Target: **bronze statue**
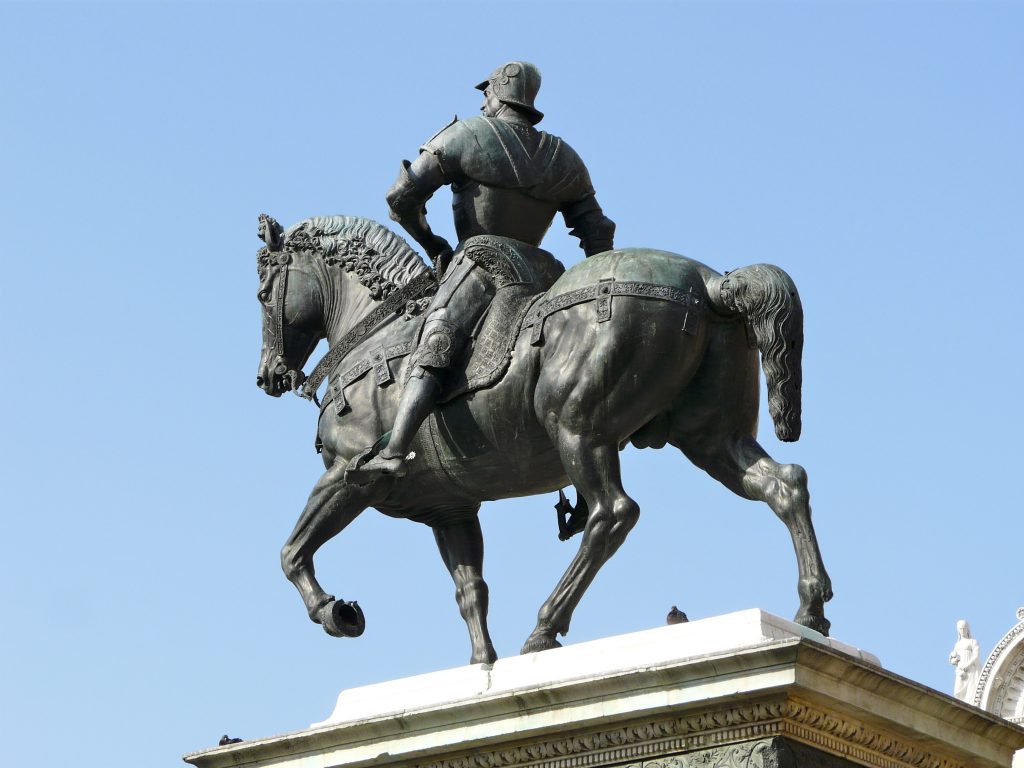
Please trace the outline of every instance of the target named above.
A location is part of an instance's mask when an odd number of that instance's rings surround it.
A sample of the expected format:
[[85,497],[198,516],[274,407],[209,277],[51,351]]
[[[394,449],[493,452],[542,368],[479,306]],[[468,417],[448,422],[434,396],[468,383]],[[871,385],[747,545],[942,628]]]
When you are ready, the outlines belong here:
[[[722,275],[700,263],[661,250],[621,249],[597,254],[565,272],[541,295],[514,294],[506,312],[489,314],[453,369],[460,371],[413,437],[405,475],[381,474],[360,485],[345,478],[349,462],[393,423],[427,298],[437,287],[430,269],[402,238],[368,219],[342,216],[304,220],[284,233],[270,217],[261,217],[258,296],[263,308],[263,348],[257,382],[271,396],[302,388],[309,396],[328,378],[316,439],[326,467],[282,552],[282,567],[302,597],[310,618],[334,636],[358,636],[366,624],[360,606],[325,593],[314,575],[313,554],[367,508],[431,525],[442,558],[455,583],[458,606],[469,628],[473,662],[492,662],[496,656],[485,625],[489,595],[482,575],[483,543],[477,515],[482,501],[548,492],[573,484],[588,506],[580,549],[540,611],[523,653],[557,647],[586,588],[636,523],[640,510],[621,485],[618,452],[624,444],[660,448],[669,443],[739,496],[765,501],[786,525],[796,548],[800,605],[795,621],[827,634],[824,604],[833,595],[812,527],[806,474],[800,466],[775,463],[755,440],[759,397],[758,352],[766,374],[770,412],[780,440],[799,438],[803,310],[794,284],[780,268],[759,264]],[[490,264],[500,291],[534,283],[531,260],[519,257],[522,244],[498,236],[469,237],[461,246],[475,251],[477,263]],[[321,337],[328,339],[330,350],[306,380],[301,370]]]
[[[428,140],[415,162],[403,161],[398,179],[387,194],[392,219],[400,223],[434,261],[441,285],[433,298],[401,398],[395,422],[386,444],[377,453],[375,444],[358,456],[350,468],[349,481],[361,482],[380,474],[405,475],[405,458],[418,428],[443,391],[444,379],[498,288],[492,266],[476,263],[473,250],[460,245],[453,257],[448,242],[433,233],[426,221],[424,205],[441,185],[452,184],[455,226],[461,245],[473,236],[496,235],[538,247],[559,210],[587,256],[612,249],[614,226],[598,205],[586,166],[566,141],[533,128],[544,116],[533,105],[542,80],[538,69],[528,62],[514,61],[502,65],[476,87],[484,92],[483,116],[451,123]],[[548,288],[563,270],[549,253],[508,243],[518,252],[510,258],[532,261],[534,283],[519,291],[537,293]]]
[[[533,128],[542,116],[534,104],[541,78],[535,66],[518,60],[501,66],[477,87],[484,91],[483,116],[450,124],[428,141],[414,163],[405,163],[387,198],[392,214],[435,262],[432,271],[404,239],[369,219],[345,216],[307,219],[285,231],[270,216],[260,216],[259,299],[263,308],[263,347],[257,382],[271,396],[297,390],[321,406],[316,440],[326,467],[282,553],[282,567],[301,595],[310,618],[333,636],[358,636],[366,624],[361,608],[324,592],[314,575],[313,554],[367,508],[429,525],[456,586],[457,603],[470,632],[473,662],[491,663],[496,657],[486,626],[488,591],[482,576],[483,542],[477,515],[482,501],[558,491],[559,536],[564,540],[583,530],[580,548],[538,616],[523,653],[557,647],[586,588],[636,523],[640,511],[621,484],[618,453],[625,444],[658,448],[671,444],[737,495],[766,502],[787,526],[797,552],[799,609],[795,621],[827,634],[824,605],[833,595],[813,531],[805,470],[774,462],[756,441],[759,393],[758,354],[766,372],[771,416],[780,440],[797,440],[800,430],[802,310],[796,288],[785,271],[761,264],[722,275],[702,264],[665,251],[613,248],[614,225],[600,210],[585,166],[565,141]],[[538,246],[559,211],[589,258],[569,270]],[[452,184],[458,245],[454,252],[426,223],[424,203],[444,184]],[[330,349],[307,378],[301,370],[323,337]],[[579,495],[574,509],[560,491],[571,483]],[[316,392],[328,381],[322,404]]]

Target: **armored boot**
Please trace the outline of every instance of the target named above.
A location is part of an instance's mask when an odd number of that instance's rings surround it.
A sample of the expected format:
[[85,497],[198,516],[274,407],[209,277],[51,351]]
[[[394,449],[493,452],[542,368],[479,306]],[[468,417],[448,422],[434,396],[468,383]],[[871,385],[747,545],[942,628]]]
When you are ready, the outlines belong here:
[[408,453],[413,439],[421,424],[434,406],[440,390],[440,386],[437,376],[428,370],[420,369],[421,375],[411,376],[402,394],[397,415],[387,445],[365,463],[358,463],[367,452],[355,458],[345,474],[346,480],[358,484],[364,484],[385,475],[400,477],[407,473],[406,461],[415,455]]

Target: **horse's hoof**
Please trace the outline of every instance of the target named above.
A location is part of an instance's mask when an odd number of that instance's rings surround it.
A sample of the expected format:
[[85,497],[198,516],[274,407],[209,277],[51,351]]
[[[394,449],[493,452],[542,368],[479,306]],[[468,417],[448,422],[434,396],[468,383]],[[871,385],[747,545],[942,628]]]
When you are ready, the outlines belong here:
[[479,655],[475,653],[471,656],[470,664],[492,664],[496,661],[498,657],[496,652],[492,646],[488,645],[484,652]]
[[823,615],[817,616],[798,613],[794,620],[796,623],[809,628],[818,632],[828,638],[831,622]]
[[520,651],[521,655],[563,647],[552,634],[551,636],[545,635],[532,635],[526,642]]
[[323,606],[318,613],[318,618],[324,629],[330,635],[336,637],[359,637],[365,629],[365,618],[362,610],[355,601],[350,602],[334,600]]

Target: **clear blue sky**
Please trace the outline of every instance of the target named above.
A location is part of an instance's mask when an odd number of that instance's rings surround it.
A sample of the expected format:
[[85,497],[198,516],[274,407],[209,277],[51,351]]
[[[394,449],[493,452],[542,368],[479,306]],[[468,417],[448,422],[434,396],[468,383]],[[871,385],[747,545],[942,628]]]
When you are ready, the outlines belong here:
[[[469,643],[428,529],[368,512],[321,553],[317,571],[328,588],[365,606],[369,628],[359,640],[332,640],[312,624],[278,567],[278,552],[322,467],[312,448],[316,411],[299,399],[270,400],[254,386],[260,339],[255,270],[256,216],[265,210],[287,225],[314,214],[345,213],[387,220],[383,196],[403,160],[453,115],[474,115],[480,96],[471,86],[509,57],[535,61],[543,70],[543,127],[568,139],[586,160],[620,244],[678,251],[722,269],[768,260],[789,270],[801,290],[806,312],[804,437],[782,446],[765,427],[762,441],[777,458],[807,467],[820,543],[837,592],[829,611],[835,637],[872,651],[897,673],[949,691],[955,619],[969,618],[987,654],[1024,602],[1021,586],[1021,257],[1024,252],[1024,5],[1017,3],[518,4],[448,3],[0,4],[0,210],[3,344],[0,542],[0,720],[5,762],[40,766],[175,766],[181,753],[213,744],[222,733],[254,738],[301,727],[328,714],[341,688],[463,664]],[[579,606],[569,643],[659,625],[672,603],[697,618],[755,606],[789,618],[797,608],[795,563],[786,531],[765,506],[738,500],[674,453],[628,450],[624,458],[626,485],[643,507],[641,522]],[[500,655],[516,653],[575,545],[557,542],[551,496],[488,505],[483,513],[493,633]],[[576,242],[555,227],[545,244],[566,262],[579,260]],[[434,226],[451,237],[449,203],[443,194],[429,207]]]

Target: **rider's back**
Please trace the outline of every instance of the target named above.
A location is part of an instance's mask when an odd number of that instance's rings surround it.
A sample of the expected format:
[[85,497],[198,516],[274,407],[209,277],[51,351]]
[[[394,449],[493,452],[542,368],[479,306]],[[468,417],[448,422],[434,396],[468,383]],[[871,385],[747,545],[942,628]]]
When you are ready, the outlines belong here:
[[446,178],[452,183],[455,224],[460,241],[479,234],[502,235],[538,246],[557,212],[565,206],[593,196],[594,192],[587,169],[575,151],[561,138],[528,126],[490,117],[475,117],[452,123],[424,145],[423,150],[435,154]]

